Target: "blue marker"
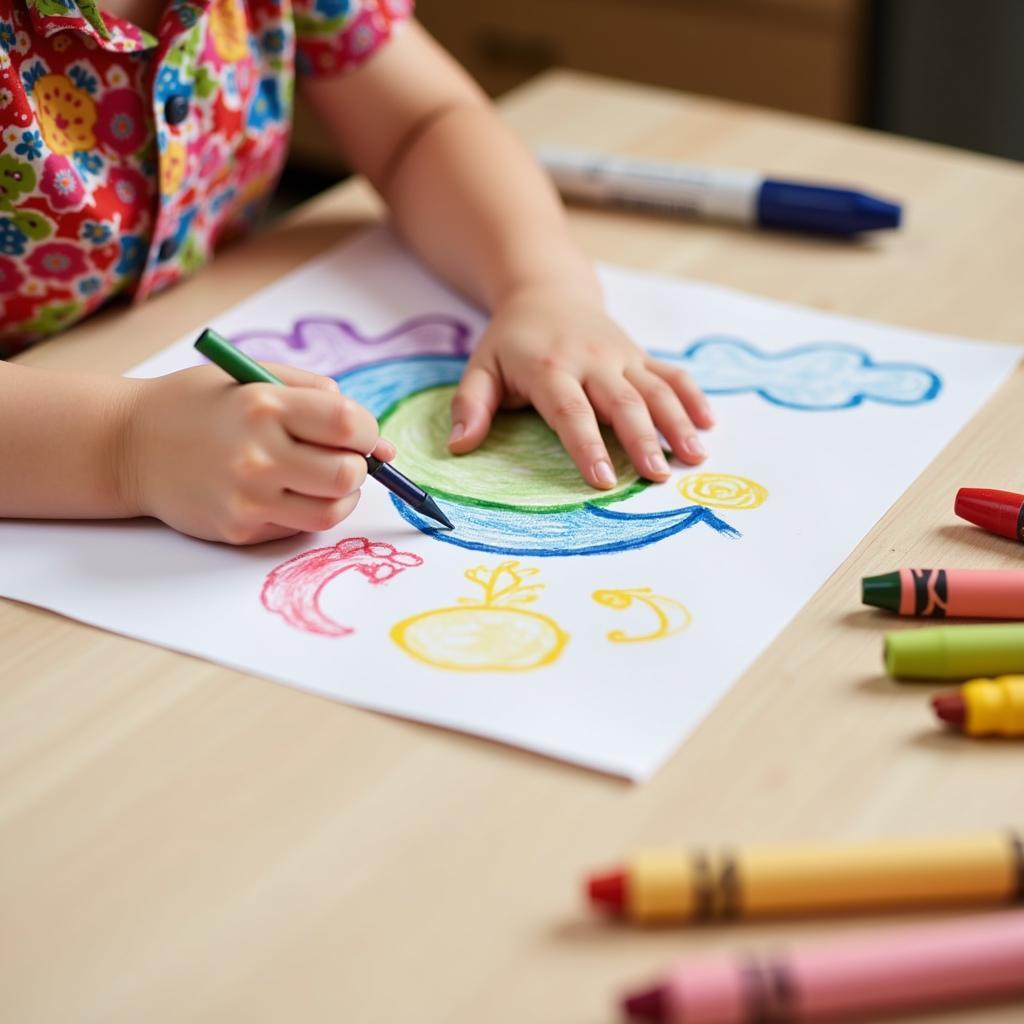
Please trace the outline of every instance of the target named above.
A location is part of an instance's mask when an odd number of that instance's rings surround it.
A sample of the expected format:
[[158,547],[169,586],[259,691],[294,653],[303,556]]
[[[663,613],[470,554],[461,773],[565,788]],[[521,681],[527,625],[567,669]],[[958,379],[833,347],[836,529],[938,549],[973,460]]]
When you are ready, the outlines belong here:
[[821,234],[849,236],[868,231],[899,227],[902,206],[859,191],[766,178],[758,172],[741,169],[721,169],[603,155],[586,151],[542,146],[535,152],[564,197],[571,199]]

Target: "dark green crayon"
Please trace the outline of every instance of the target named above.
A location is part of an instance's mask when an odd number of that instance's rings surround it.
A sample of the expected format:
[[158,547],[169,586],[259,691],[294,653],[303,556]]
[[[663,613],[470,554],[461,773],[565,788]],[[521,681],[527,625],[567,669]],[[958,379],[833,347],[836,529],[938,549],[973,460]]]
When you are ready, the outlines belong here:
[[[195,343],[195,347],[200,353],[229,374],[240,383],[264,383],[285,386],[285,382],[270,372],[212,329],[205,329]],[[420,514],[439,523],[448,529],[454,529],[453,524],[444,514],[430,495],[389,464],[367,454],[368,475],[381,484]]]

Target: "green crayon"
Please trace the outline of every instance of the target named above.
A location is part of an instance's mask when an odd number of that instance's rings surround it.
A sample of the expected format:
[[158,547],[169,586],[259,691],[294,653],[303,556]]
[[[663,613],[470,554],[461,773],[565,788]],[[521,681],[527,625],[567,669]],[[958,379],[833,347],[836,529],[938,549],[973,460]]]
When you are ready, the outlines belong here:
[[[200,336],[193,347],[240,383],[266,383],[285,387],[285,382],[250,357],[217,332],[208,328]],[[368,475],[380,483],[397,497],[422,515],[439,523],[449,531],[455,528],[430,495],[388,463],[380,461],[372,455],[366,455]]]
[[1024,673],[1024,624],[986,624],[947,626],[893,632],[886,635],[884,653],[886,669],[893,677],[915,679],[963,679]]

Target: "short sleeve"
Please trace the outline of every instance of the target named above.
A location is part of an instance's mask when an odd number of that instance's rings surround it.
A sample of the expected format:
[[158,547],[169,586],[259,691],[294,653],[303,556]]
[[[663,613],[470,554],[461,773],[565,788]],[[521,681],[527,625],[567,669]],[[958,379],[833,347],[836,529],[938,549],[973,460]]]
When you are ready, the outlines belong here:
[[296,32],[296,68],[299,74],[315,77],[342,73],[355,69],[381,48],[412,15],[413,0],[292,0]]

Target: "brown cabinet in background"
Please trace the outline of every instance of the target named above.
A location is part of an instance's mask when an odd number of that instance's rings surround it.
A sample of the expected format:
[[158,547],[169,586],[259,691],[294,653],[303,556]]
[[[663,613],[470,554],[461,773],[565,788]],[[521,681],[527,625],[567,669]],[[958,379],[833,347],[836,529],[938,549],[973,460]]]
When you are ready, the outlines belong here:
[[498,95],[548,67],[561,66],[843,120],[854,120],[860,111],[863,4],[860,0],[485,0],[473,4],[457,0],[417,0],[417,17],[468,69],[491,95]]
[[[497,96],[549,67],[565,67],[845,121],[856,121],[862,116],[866,0],[477,0],[417,0],[417,18],[458,59],[491,95]],[[306,111],[298,109],[292,159],[324,167],[333,163],[329,147]]]

